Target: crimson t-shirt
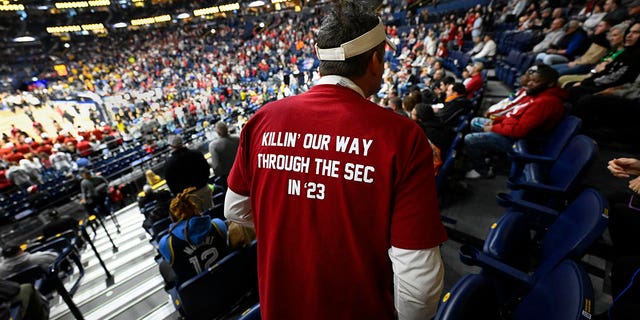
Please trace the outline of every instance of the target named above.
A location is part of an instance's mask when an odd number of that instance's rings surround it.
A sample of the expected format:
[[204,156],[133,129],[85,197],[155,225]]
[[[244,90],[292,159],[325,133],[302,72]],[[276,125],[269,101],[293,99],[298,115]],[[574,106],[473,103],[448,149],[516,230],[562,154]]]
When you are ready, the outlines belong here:
[[248,121],[241,134],[239,149],[229,179],[229,187],[236,193],[250,197],[258,243],[259,290],[262,316],[266,319],[287,319],[303,317],[309,319],[390,319],[394,317],[392,294],[393,273],[387,250],[392,246],[405,249],[424,249],[436,247],[446,240],[446,233],[440,219],[433,172],[432,151],[421,129],[409,119],[371,103],[349,88],[333,85],[316,85],[306,93],[267,104]]

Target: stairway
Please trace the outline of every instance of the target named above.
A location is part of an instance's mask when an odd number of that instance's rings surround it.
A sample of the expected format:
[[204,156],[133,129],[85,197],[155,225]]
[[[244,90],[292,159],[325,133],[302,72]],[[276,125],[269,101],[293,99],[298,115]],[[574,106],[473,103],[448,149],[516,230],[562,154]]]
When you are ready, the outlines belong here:
[[[105,224],[117,248],[115,253],[104,229],[98,228],[94,243],[107,268],[113,277],[109,284],[106,275],[93,251],[89,246],[82,252],[81,259],[85,268],[85,275],[73,300],[86,320],[118,319],[126,320],[135,319],[161,320],[166,319],[178,319],[179,315],[172,304],[168,295],[164,290],[164,283],[154,259],[156,251],[149,242],[149,237],[141,226],[144,217],[139,211],[136,202],[116,212],[121,228],[121,234],[117,233],[114,223],[108,218]],[[60,297],[56,295],[50,302],[50,319],[59,320],[75,319],[68,307]],[[75,274],[64,281],[68,289],[75,279]],[[89,228],[88,233],[94,234]]]

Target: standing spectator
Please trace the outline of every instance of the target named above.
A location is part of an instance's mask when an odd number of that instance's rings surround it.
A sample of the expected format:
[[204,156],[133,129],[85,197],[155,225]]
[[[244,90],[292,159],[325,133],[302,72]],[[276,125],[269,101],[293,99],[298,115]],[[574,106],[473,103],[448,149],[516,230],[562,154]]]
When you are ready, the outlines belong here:
[[210,172],[210,167],[201,152],[189,149],[184,146],[182,138],[177,135],[169,136],[169,144],[172,150],[172,155],[167,161],[165,167],[165,179],[170,190],[175,196],[190,187],[195,187],[194,194],[198,200],[198,206],[201,211],[213,207],[212,196],[211,190],[207,183]]
[[211,156],[210,160],[211,166],[215,175],[221,178],[224,187],[226,188],[227,184],[227,178],[234,162],[239,143],[239,138],[234,136],[229,136],[228,127],[223,121],[220,121],[215,124],[215,131],[219,137],[209,144],[209,152]]
[[481,36],[482,30],[483,19],[480,11],[476,11],[478,12],[475,12],[475,19],[472,26],[471,33],[472,37],[477,37],[479,38]]
[[106,201],[108,186],[108,182],[104,177],[98,176],[94,176],[86,168],[79,171],[82,178],[80,185],[81,187],[81,198],[80,203],[83,204],[89,213],[98,215],[98,217],[103,218],[109,215],[110,211],[107,207],[105,201]]
[[[429,319],[434,315],[442,287],[442,263],[438,247],[447,238],[440,219],[434,180],[432,151],[422,130],[410,119],[393,114],[366,99],[379,90],[383,69],[386,36],[382,22],[363,2],[343,1],[329,12],[319,29],[316,43],[321,77],[317,85],[304,94],[272,102],[262,107],[246,124],[241,134],[239,151],[230,175],[224,213],[229,220],[255,228],[258,236],[258,269],[261,312],[263,319],[292,319],[304,314],[307,319]],[[349,152],[344,143],[352,146]]]

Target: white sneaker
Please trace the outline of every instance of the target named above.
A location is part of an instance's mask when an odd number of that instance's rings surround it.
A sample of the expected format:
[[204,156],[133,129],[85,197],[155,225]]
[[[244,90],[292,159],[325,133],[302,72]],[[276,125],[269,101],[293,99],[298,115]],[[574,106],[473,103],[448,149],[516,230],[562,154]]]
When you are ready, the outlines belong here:
[[472,169],[466,173],[465,178],[470,179],[478,179],[484,176],[481,175],[481,174],[474,169]]

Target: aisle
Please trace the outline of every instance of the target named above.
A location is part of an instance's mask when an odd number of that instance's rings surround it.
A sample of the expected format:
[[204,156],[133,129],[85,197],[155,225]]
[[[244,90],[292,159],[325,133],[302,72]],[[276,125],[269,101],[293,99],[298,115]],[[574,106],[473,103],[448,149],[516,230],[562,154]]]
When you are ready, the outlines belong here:
[[[81,259],[85,268],[85,275],[73,299],[86,320],[101,319],[177,319],[178,315],[170,301],[169,296],[163,289],[164,284],[154,260],[155,250],[148,241],[149,237],[141,226],[144,217],[140,213],[136,203],[117,211],[117,218],[121,226],[121,234],[117,234],[115,226],[111,220],[107,219],[106,226],[108,231],[118,249],[117,253],[113,252],[111,244],[104,230],[100,228],[94,241],[96,247],[113,278],[113,284],[107,285],[105,272],[91,248],[87,246],[82,255]],[[61,319],[75,319],[60,297],[56,296],[51,302],[50,318],[54,320]],[[72,277],[65,281],[68,287],[76,279]]]

